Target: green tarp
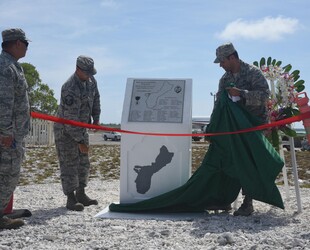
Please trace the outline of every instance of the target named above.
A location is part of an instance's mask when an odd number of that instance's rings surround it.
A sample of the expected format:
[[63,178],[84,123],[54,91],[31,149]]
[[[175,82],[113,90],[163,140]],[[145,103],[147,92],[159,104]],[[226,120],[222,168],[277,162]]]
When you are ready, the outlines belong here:
[[[283,202],[279,191],[275,183],[276,178],[283,166],[283,160],[264,136],[261,131],[252,132],[239,134],[215,136],[211,137],[211,143],[207,152],[201,165],[186,183],[180,187],[168,192],[150,199],[130,204],[111,204],[109,207],[110,211],[119,212],[139,212],[143,211],[166,212],[201,212],[212,206],[224,206],[233,202],[237,197],[242,186],[244,191],[254,199],[276,206],[280,208],[284,208]],[[211,122],[208,128],[209,133],[235,131],[259,125],[259,121],[238,104],[233,102],[228,98],[226,93],[223,93],[218,104],[214,110],[211,117]]]

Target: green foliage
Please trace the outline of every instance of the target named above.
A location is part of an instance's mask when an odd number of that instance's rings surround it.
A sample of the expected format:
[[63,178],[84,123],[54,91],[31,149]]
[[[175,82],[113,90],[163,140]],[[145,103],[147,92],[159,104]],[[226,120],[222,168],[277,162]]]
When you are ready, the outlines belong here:
[[284,126],[282,130],[283,132],[283,133],[291,137],[296,137],[297,135],[296,131],[292,129],[289,127],[285,126],[285,128]]
[[54,98],[54,92],[53,90],[49,88],[47,84],[42,83],[39,73],[33,65],[29,63],[20,63],[23,68],[26,80],[27,80],[29,93],[29,98],[31,109],[31,111],[39,112],[41,113],[53,115],[56,114],[57,108],[58,107],[56,98]]
[[297,92],[300,92],[304,90],[305,88],[304,83],[306,82],[304,80],[300,80],[296,82],[295,81],[294,86]]
[[264,64],[265,65],[266,60],[265,59],[263,56],[260,61],[260,66],[261,68]]
[[278,62],[277,61],[275,65],[279,67],[282,63],[283,62],[279,61]]
[[294,77],[294,81],[297,81],[298,80],[300,76],[299,75],[300,71],[299,70],[295,70],[290,74]]
[[292,68],[293,67],[289,64],[287,65],[284,67],[283,66],[284,72],[288,73]]
[[269,56],[267,60],[267,65],[270,65],[272,60],[271,56],[270,58]]

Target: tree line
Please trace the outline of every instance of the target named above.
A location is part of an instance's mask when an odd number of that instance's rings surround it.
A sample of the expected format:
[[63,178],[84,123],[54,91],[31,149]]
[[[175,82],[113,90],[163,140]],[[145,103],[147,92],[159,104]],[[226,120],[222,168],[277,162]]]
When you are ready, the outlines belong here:
[[38,112],[51,115],[55,115],[58,107],[57,100],[54,96],[54,92],[47,84],[43,83],[40,77],[39,73],[33,65],[29,63],[21,63],[22,69],[23,67],[25,77],[27,81],[28,85],[29,102],[30,102],[31,111]]

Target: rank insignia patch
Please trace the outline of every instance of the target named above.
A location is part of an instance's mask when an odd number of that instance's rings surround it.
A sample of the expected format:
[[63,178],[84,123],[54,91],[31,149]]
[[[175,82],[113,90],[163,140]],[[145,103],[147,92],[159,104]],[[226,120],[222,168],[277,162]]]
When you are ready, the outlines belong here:
[[65,104],[69,106],[71,106],[73,104],[74,100],[73,96],[71,95],[67,95],[64,100]]

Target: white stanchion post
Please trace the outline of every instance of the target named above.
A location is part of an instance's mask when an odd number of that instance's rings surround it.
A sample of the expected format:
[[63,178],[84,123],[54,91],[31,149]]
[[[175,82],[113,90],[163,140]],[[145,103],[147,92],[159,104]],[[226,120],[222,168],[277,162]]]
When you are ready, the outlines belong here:
[[289,137],[290,149],[292,166],[292,170],[294,178],[295,194],[296,192],[297,208],[298,208],[297,212],[300,213],[302,212],[301,200],[299,187],[298,176],[297,166],[295,148],[294,143],[294,139],[291,137]]
[[286,200],[290,199],[289,198],[289,188],[287,174],[287,170],[285,162],[285,158],[284,153],[283,146],[284,145],[280,144],[280,148],[279,150],[281,158],[284,160],[284,165],[282,169],[284,185],[286,197]]
[[[281,143],[279,152],[284,162],[284,165],[282,169],[283,176],[285,189],[286,195],[287,200],[289,197],[289,188],[287,175],[287,171],[285,163],[285,159],[282,145]],[[275,94],[275,88],[274,81],[272,80],[270,80],[271,92],[271,98],[274,99],[276,95]],[[281,137],[280,140],[282,143]]]

